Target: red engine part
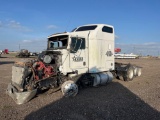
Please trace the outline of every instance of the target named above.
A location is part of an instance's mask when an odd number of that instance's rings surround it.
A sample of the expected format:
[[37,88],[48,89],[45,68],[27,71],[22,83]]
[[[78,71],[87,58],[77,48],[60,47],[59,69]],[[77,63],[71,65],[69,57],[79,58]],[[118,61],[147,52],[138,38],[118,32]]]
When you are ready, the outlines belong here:
[[[36,64],[35,69],[36,72],[35,73],[39,72],[37,71],[42,71],[42,77],[43,79],[51,76],[54,74],[54,71],[52,66],[46,66],[43,62],[40,61],[35,63]],[[35,74],[35,79],[38,80],[40,79],[38,74]]]

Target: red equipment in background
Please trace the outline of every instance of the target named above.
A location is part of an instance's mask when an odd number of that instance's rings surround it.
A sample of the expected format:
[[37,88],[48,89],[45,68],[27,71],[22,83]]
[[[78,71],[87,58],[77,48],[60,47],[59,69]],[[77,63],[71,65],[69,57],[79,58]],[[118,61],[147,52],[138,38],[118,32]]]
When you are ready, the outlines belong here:
[[4,49],[3,54],[9,54],[9,53],[8,49]]
[[115,53],[117,53],[121,52],[121,48],[115,48]]

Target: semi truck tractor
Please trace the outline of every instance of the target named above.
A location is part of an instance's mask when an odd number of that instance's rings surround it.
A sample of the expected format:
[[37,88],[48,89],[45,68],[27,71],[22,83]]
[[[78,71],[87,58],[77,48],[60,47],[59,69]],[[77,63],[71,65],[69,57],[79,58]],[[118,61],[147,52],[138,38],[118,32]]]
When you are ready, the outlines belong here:
[[40,54],[36,59],[28,60],[24,60],[16,62],[12,67],[12,76],[11,83],[9,83],[7,90],[7,94],[12,97],[14,101],[18,104],[22,104],[32,99],[35,95],[39,93],[39,91],[47,90],[51,88],[53,89],[53,91],[61,90],[63,95],[67,97],[71,96],[75,96],[78,92],[78,87],[86,87],[93,86],[95,87],[109,83],[115,78],[119,79],[121,75],[124,81],[130,81],[135,77],[141,75],[141,67],[129,64],[116,63],[114,56],[114,46],[115,40],[114,27],[110,25],[102,24],[88,24],[90,25],[85,25],[75,28],[72,32],[68,32],[53,34],[48,37],[47,49]]
[[30,56],[30,52],[26,49],[22,49],[17,53],[16,57],[24,58],[25,57],[29,57]]

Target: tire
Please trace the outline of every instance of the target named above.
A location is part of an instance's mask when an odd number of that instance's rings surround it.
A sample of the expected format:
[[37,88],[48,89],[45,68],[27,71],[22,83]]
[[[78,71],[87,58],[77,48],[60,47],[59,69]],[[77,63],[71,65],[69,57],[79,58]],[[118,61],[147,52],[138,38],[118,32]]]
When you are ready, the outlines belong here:
[[129,66],[127,70],[125,75],[123,77],[124,81],[129,81],[133,80],[134,76],[134,70],[133,66]]
[[134,72],[134,75],[136,78],[137,74],[138,68],[134,66],[133,68]]
[[70,80],[65,82],[64,82],[61,87],[62,94],[66,97],[71,97],[75,96],[78,92],[78,86],[74,83],[75,82]]
[[141,68],[138,68],[137,71],[137,76],[141,76],[142,72],[141,74]]

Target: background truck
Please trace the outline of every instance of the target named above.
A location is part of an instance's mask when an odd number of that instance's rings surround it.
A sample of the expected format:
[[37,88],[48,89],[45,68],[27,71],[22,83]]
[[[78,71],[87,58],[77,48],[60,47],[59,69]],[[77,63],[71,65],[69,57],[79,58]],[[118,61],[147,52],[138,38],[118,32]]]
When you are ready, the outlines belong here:
[[2,54],[9,54],[9,53],[8,49],[3,49],[5,50],[0,50],[0,58]]
[[8,49],[4,49],[3,54],[9,54],[9,50]]
[[10,84],[8,85],[7,92],[13,99],[18,104],[23,104],[31,99],[37,94],[39,90],[42,90],[51,88],[55,91],[61,89],[64,96],[75,96],[78,92],[78,88],[81,87],[95,86],[104,85],[107,83],[111,82],[114,77],[119,78],[121,75],[125,81],[132,80],[136,76],[141,76],[141,68],[135,65],[127,64],[115,63],[114,56],[114,38],[115,38],[113,26],[109,25],[101,24],[89,24],[91,25],[86,25],[75,28],[72,32],[68,32],[56,34],[54,34],[48,37],[48,42],[47,49],[40,54],[37,59],[32,60],[28,61],[20,61],[15,63],[12,68],[12,79]]
[[26,49],[22,49],[17,53],[16,57],[21,57],[19,58],[25,57],[29,57],[30,56],[30,52]]

